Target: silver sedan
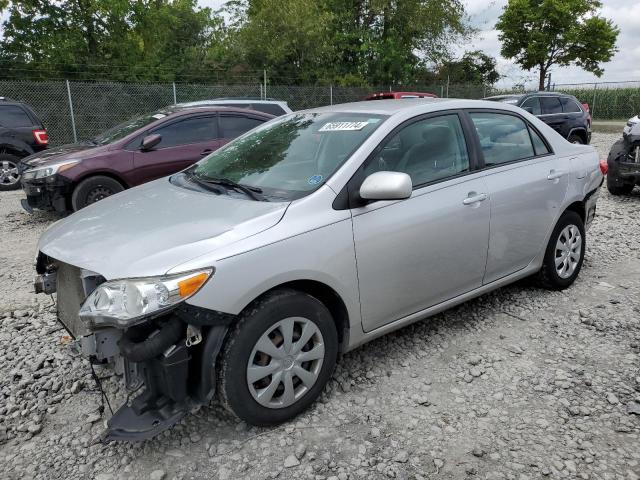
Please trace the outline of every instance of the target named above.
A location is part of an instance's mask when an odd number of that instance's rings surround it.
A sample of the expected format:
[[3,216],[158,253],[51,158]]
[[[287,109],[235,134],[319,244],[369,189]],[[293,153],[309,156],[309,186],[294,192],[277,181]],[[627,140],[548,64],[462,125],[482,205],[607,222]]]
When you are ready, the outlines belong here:
[[76,338],[85,356],[123,372],[127,389],[145,387],[137,398],[121,407],[109,421],[109,439],[145,439],[172,425],[193,408],[209,403],[216,393],[229,410],[251,424],[268,425],[289,420],[313,403],[332,374],[339,352],[345,352],[379,336],[524,277],[535,276],[543,287],[567,289],[579,275],[585,252],[586,230],[594,216],[598,191],[604,177],[594,148],[569,143],[537,118],[513,106],[483,101],[419,99],[366,102],[319,108],[286,115],[254,129],[183,172],[112,196],[53,225],[39,240],[36,290],[57,294],[58,318]]

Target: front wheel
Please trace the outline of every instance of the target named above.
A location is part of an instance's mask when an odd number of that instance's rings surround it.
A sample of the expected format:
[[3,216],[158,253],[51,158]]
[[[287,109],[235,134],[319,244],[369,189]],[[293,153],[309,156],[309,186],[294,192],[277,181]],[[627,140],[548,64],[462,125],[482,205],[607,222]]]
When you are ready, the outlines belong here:
[[586,245],[584,225],[580,216],[572,211],[566,211],[560,218],[553,231],[546,249],[542,267],[538,275],[538,281],[543,287],[554,290],[562,290],[568,288],[575,280],[580,272],[584,257]]
[[124,187],[116,180],[110,177],[100,175],[91,177],[85,179],[78,184],[74,190],[71,199],[71,204],[73,211],[77,211],[85,207],[102,199],[124,190]]
[[219,372],[219,394],[225,407],[238,417],[252,425],[265,426],[281,423],[294,417],[304,410],[318,397],[334,369],[338,351],[338,339],[335,324],[326,306],[316,298],[305,293],[287,289],[272,292],[249,307],[232,330],[223,350]]

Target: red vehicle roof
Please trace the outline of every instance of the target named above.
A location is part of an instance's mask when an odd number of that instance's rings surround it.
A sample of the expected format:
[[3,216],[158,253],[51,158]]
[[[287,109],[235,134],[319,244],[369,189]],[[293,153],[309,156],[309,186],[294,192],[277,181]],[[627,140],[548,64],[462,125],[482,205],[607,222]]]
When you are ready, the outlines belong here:
[[436,94],[425,92],[411,92],[407,91],[397,92],[390,91],[392,92],[381,92],[372,94],[365,97],[365,100],[397,99],[408,98],[438,98]]

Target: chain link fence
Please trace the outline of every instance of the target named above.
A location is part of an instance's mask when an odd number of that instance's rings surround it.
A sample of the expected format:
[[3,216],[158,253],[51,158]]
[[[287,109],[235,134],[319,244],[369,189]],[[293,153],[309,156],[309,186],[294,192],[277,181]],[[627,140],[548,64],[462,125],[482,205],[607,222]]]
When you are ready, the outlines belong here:
[[[293,110],[361,100],[371,93],[391,90],[388,86],[355,87],[243,84],[217,85],[174,83],[134,83],[0,80],[0,96],[26,102],[34,109],[44,123],[49,133],[51,145],[58,145],[84,139],[88,139],[129,118],[177,103],[226,97],[266,97],[286,101]],[[556,84],[552,89],[572,94],[582,101],[589,103],[595,119],[626,119],[640,112],[640,82],[621,84]],[[500,91],[482,85],[435,84],[418,86],[394,86],[392,90],[431,92],[441,97],[479,99],[496,93],[510,93],[514,90]]]
[[627,81],[623,82],[606,82],[590,83],[568,84],[554,84],[550,89],[554,91],[559,91],[573,95],[581,101],[589,104],[593,118],[600,120],[625,120],[640,113],[640,81]]

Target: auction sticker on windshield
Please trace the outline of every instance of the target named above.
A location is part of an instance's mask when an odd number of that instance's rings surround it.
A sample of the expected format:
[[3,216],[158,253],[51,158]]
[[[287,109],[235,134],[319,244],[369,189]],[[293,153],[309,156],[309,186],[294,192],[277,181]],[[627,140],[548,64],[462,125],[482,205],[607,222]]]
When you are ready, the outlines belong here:
[[355,122],[331,122],[327,123],[321,127],[318,131],[320,132],[341,131],[358,131],[363,129],[369,122],[365,121],[357,121]]

